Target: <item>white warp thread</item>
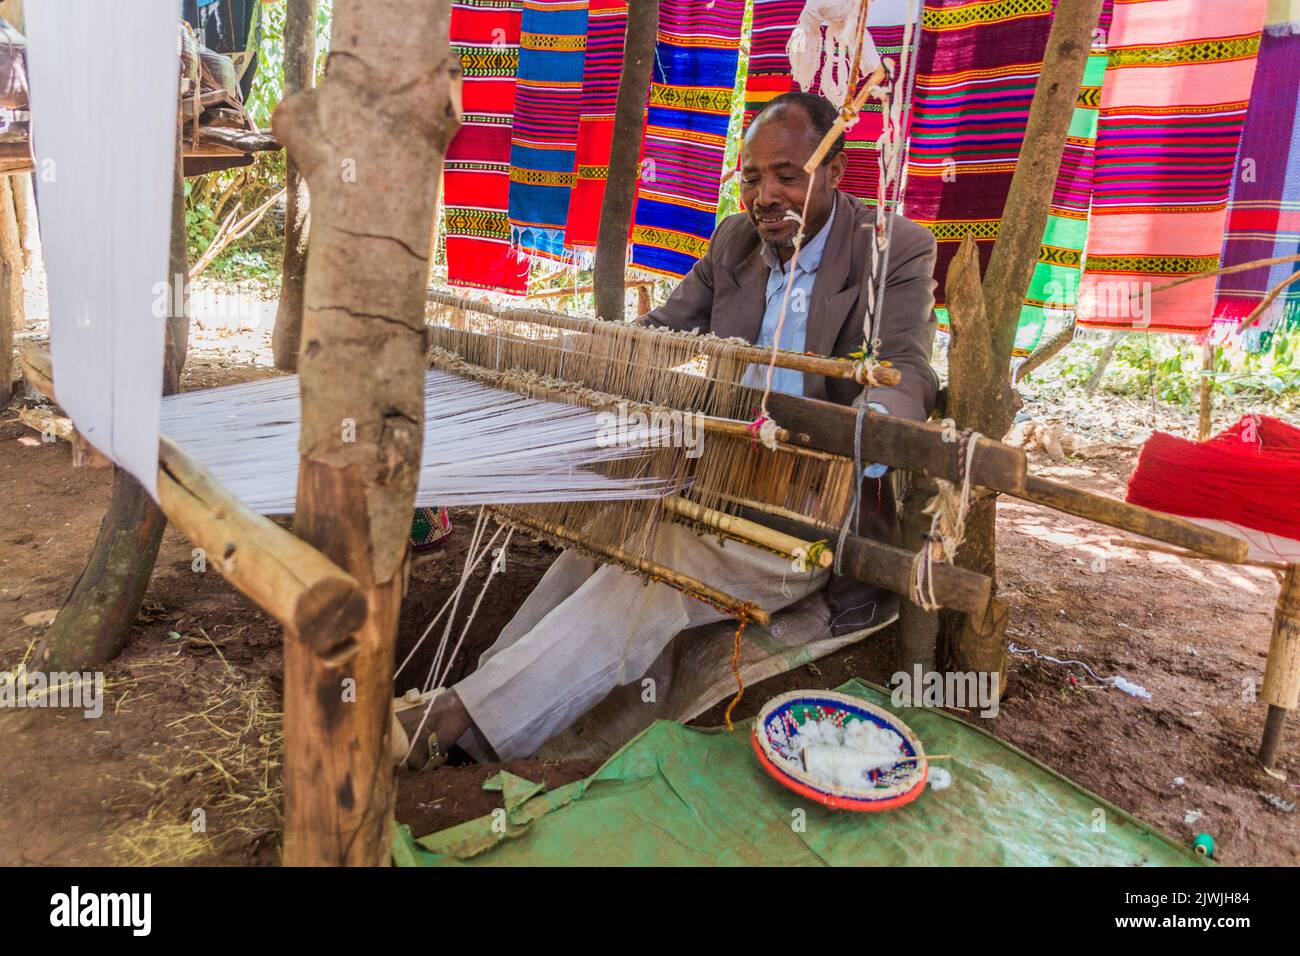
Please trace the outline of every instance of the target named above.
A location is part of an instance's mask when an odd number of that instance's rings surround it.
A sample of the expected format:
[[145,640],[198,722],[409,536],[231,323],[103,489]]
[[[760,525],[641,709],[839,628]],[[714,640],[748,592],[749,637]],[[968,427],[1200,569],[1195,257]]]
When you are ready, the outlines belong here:
[[178,87],[177,27],[181,13],[179,0],[135,0],[103,6],[76,0],[40,0],[27,6],[28,54],[36,192],[49,292],[50,344],[59,401],[85,439],[129,472],[155,497],[166,312],[155,304],[172,300],[167,292]]
[[[653,498],[676,490],[671,481],[651,476],[613,480],[592,470],[591,464],[643,455],[642,447],[671,441],[670,427],[633,429],[608,446],[601,439],[602,418],[587,408],[537,400],[437,371],[429,371],[425,383],[425,436],[416,505],[455,506]],[[162,401],[162,431],[206,467],[225,488],[253,509],[265,514],[291,513],[295,507],[299,453],[299,387],[297,375],[171,396]]]

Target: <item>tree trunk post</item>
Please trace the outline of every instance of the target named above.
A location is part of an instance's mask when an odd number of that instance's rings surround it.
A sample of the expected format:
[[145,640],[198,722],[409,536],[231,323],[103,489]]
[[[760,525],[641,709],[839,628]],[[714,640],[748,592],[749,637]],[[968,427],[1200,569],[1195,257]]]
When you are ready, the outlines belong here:
[[[905,594],[900,602],[899,619],[895,642],[894,670],[910,673],[916,665],[920,665],[923,673],[936,670],[939,615],[937,611],[928,611],[913,603]],[[899,498],[901,534],[900,546],[908,552],[916,553],[929,546],[921,537],[930,530],[931,518],[924,513],[924,508],[937,491],[935,481],[915,473],[907,473],[908,484]]]
[[[286,154],[286,195],[285,233],[282,270],[282,282],[272,339],[273,361],[278,370],[293,371],[297,369],[301,337],[304,285],[310,226],[310,199],[307,186],[293,157]],[[313,87],[316,55],[315,37],[318,0],[286,0],[284,38],[284,97]]]
[[1259,758],[1264,767],[1271,768],[1275,763],[1286,715],[1300,704],[1300,567],[1294,564],[1289,566],[1283,577],[1273,624],[1273,630],[1261,696],[1269,707]]
[[1213,394],[1218,353],[1218,349],[1215,345],[1207,343],[1203,348],[1202,374],[1199,385],[1198,441],[1204,442],[1209,438],[1212,430]]
[[[968,237],[949,271],[948,294],[953,339],[950,354],[949,412],[958,425],[998,440],[1006,434],[1018,403],[1007,374],[1024,297],[1035,268],[1073,112],[1103,0],[1061,0],[1057,6],[1020,153],[987,272],[981,284],[975,245]],[[995,602],[981,621],[965,619],[959,627],[944,627],[945,658],[955,670],[1001,670],[1006,611]],[[956,563],[996,579],[996,498],[979,499],[971,505]]]
[[285,646],[284,732],[285,864],[290,865],[387,865],[395,788],[389,738],[396,633],[423,437],[426,282],[437,190],[446,146],[459,125],[459,62],[449,47],[449,0],[335,0],[331,62],[321,85],[285,100],[273,116],[273,128],[311,185],[313,227],[305,286],[300,366],[301,412],[300,460],[295,532],[361,582],[369,613],[355,636],[358,651],[340,665],[321,658],[306,641],[289,634]]
[[[108,508],[85,566],[32,659],[44,670],[81,670],[113,660],[125,645],[144,599],[167,521],[156,503],[127,471],[115,467]],[[168,317],[164,363],[163,394],[178,393],[188,344],[188,294],[182,296],[182,308]],[[182,158],[178,141],[172,208],[170,263],[171,281],[183,289],[188,272]]]
[[11,399],[14,376],[14,339],[16,331],[25,325],[24,293],[23,288],[24,262],[13,187],[16,176],[0,176],[0,409],[6,407]]
[[1100,354],[1097,363],[1085,385],[1085,393],[1088,398],[1092,398],[1100,386],[1109,365],[1112,360],[1117,346],[1123,335],[1120,331],[1111,333]]
[[651,80],[659,17],[659,0],[637,0],[629,3],[624,54],[615,110],[608,178],[602,203],[593,271],[594,304],[597,317],[616,321],[624,318],[628,243],[638,183],[647,93]]

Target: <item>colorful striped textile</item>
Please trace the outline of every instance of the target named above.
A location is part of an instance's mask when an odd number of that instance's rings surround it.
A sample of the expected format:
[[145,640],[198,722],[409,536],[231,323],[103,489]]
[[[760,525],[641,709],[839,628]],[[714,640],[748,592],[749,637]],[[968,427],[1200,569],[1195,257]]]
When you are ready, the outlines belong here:
[[987,267],[1025,132],[1028,114],[1050,31],[1053,0],[926,0],[922,16],[923,30],[919,45],[904,214],[933,232],[938,242],[936,301],[941,322],[946,323],[945,286],[948,267],[963,238],[970,233],[978,243],[982,268]]
[[565,247],[585,259],[593,253],[596,244],[601,208],[608,176],[614,114],[623,55],[628,8],[626,0],[590,0],[587,39],[575,164],[575,175],[565,230]]
[[443,191],[445,252],[450,286],[490,289],[518,294],[526,293],[527,271],[510,250],[510,229],[507,214],[511,144],[522,0],[455,0],[451,7],[450,42],[462,65],[462,126],[448,146],[445,162]]
[[639,187],[633,230],[632,264],[642,272],[683,277],[705,252],[716,222],[721,177],[738,62],[738,51],[745,6],[744,0],[662,0],[643,152],[642,177]]
[[[754,0],[750,54],[745,93],[745,126],[762,106],[779,95],[798,89],[786,51],[786,45],[805,5],[803,0]],[[864,203],[876,205],[879,180],[879,152],[877,143],[883,128],[880,102],[873,100],[866,105],[854,127],[846,133],[846,172],[840,188]],[[909,0],[874,0],[868,12],[868,30],[882,58],[900,64]],[[810,92],[820,92],[820,73],[814,80]],[[919,14],[920,6],[918,1],[914,9]]]
[[571,257],[564,251],[564,234],[574,176],[587,34],[588,0],[524,0],[510,163],[509,216],[512,244],[523,258],[567,262]]
[[[1300,93],[1300,8],[1295,20],[1266,24],[1261,42],[1258,67],[1245,122],[1229,206],[1222,260],[1223,267],[1264,259],[1300,254]],[[1295,261],[1219,277],[1214,317],[1232,331],[1259,306],[1266,293],[1300,269]],[[1242,344],[1251,351],[1267,351],[1275,331],[1300,327],[1300,284],[1290,286],[1242,337]]]
[[1106,0],[1086,65],[1078,102],[1074,112],[1037,264],[1022,309],[1014,350],[1016,356],[1027,356],[1038,346],[1048,317],[1073,321],[1087,230],[1093,183],[1095,152],[1101,89],[1108,58],[1108,41],[1113,12],[1113,0]]
[[1212,271],[1219,266],[1230,186],[1257,57],[1267,0],[1115,0],[1108,66],[1102,93],[1091,222],[1077,312],[1079,325],[1112,329],[1136,328],[1203,335],[1211,326],[1215,286],[1211,281],[1190,282],[1148,297],[1151,288],[1193,273]]

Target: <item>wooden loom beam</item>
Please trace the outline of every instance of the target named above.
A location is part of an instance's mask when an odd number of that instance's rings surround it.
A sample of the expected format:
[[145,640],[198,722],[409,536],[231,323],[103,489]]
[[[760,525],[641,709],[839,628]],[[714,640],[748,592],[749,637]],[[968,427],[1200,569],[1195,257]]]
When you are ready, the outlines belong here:
[[626,566],[717,607],[738,618],[743,616],[766,627],[771,621],[770,615],[760,607],[737,599],[697,579],[638,556],[620,547],[595,543],[579,531],[522,513],[517,510],[502,507],[491,509],[502,521],[547,536],[570,546],[593,553]]
[[[164,436],[160,440],[157,487],[162,514],[190,541],[205,552],[207,558],[239,591],[278,620],[293,635],[336,664],[354,650],[350,636],[365,616],[365,601],[357,581],[299,538],[243,505],[177,445]],[[25,379],[51,401],[57,401],[48,351],[27,348],[20,354]]]
[[[1122,501],[1030,475],[1023,451],[988,438],[979,438],[971,465],[973,484],[1236,564],[1246,557],[1246,545],[1237,538],[1197,525],[1184,519],[1144,509]],[[949,427],[939,423],[921,423],[868,411],[862,418],[861,446],[864,459],[928,478],[958,481],[961,473],[960,444]],[[852,458],[859,413],[852,407],[774,391],[768,398],[769,411],[781,427],[778,440],[794,449],[814,450]],[[430,293],[430,300],[508,319],[515,315],[523,322],[535,311],[549,322],[559,313],[526,310],[495,311],[492,306],[441,293]],[[703,416],[704,431],[739,435],[746,427],[744,423]],[[579,331],[589,326],[591,320],[561,315],[561,326]],[[498,380],[501,373],[483,370]]]
[[[534,324],[580,333],[591,332],[596,321],[590,318],[546,310],[521,308],[517,309],[499,309],[491,305],[439,290],[429,290],[428,300],[453,308],[490,316],[503,320]],[[776,357],[776,367],[839,379],[854,379],[856,371],[852,360],[778,350]],[[755,365],[765,366],[772,361],[772,350],[756,347],[737,347],[737,355]],[[896,368],[878,367],[875,374],[880,384],[888,386],[897,385],[901,380],[901,374]],[[649,335],[668,334],[648,327],[628,326]]]

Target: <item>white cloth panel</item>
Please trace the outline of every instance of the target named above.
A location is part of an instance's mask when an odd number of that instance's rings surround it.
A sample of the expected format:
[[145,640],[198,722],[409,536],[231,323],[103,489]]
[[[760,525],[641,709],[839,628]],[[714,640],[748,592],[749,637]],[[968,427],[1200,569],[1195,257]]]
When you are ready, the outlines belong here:
[[73,0],[38,0],[27,5],[28,53],[36,191],[49,291],[51,352],[59,401],[83,436],[155,495],[166,317],[172,302],[167,285],[179,83],[178,32],[180,0],[144,0],[107,4]]

